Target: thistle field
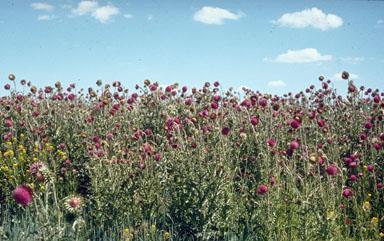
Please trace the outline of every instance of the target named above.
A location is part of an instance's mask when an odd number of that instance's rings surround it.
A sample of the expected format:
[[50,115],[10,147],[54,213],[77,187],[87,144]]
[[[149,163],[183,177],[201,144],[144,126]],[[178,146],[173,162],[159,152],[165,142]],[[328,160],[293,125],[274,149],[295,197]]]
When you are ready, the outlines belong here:
[[321,76],[315,86],[310,86],[302,92],[278,96],[245,89],[241,95],[232,90],[222,89],[219,82],[207,83],[199,89],[175,84],[160,88],[159,83],[146,80],[132,89],[127,89],[118,81],[108,84],[97,80],[95,89],[79,90],[74,84],[64,86],[60,83],[40,88],[25,80],[19,80],[12,74],[3,83],[6,93],[0,100],[0,240],[210,240],[250,241],[267,240],[349,240],[384,241],[384,95],[383,91],[355,85],[346,71],[342,73],[347,94],[339,95],[333,87],[332,82]]

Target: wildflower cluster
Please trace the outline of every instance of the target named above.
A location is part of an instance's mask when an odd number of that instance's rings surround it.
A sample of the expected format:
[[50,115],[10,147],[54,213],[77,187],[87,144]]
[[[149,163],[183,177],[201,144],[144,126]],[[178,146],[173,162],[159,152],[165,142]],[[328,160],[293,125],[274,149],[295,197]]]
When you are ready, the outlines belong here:
[[[27,230],[30,239],[85,240],[300,240],[377,240],[384,239],[384,92],[364,87],[357,87],[347,72],[343,72],[347,93],[340,96],[329,81],[321,75],[319,89],[312,85],[300,92],[278,96],[245,89],[240,94],[232,89],[222,90],[219,82],[207,83],[199,89],[173,84],[162,87],[159,83],[146,80],[132,90],[126,89],[120,81],[115,81],[110,85],[98,80],[95,88],[77,91],[75,83],[64,86],[61,82],[40,89],[24,79],[17,85],[16,75],[10,75],[4,87],[8,94],[0,98],[0,200],[2,215],[0,225],[3,234],[7,237],[17,234],[18,220],[36,220]],[[19,86],[30,91],[18,91]]]

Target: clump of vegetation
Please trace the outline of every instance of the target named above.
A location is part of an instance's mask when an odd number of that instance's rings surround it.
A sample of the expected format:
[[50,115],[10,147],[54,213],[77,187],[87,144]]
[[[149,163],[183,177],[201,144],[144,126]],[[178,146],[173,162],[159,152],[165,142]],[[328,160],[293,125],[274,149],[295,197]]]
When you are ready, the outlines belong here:
[[200,89],[184,87],[174,84],[161,88],[158,83],[147,80],[133,91],[126,90],[118,80],[109,86],[97,81],[97,88],[77,91],[74,83],[65,88],[59,83],[39,89],[23,79],[18,84],[14,75],[9,75],[9,82],[3,87],[10,93],[0,98],[0,239],[9,240],[379,240],[384,238],[383,174],[384,170],[384,93],[377,90],[356,87],[346,71],[342,75],[348,89],[347,96],[339,96],[329,80],[320,77],[321,86],[318,90],[313,85],[298,94],[270,95],[245,89],[241,99],[233,90],[221,90],[219,82],[207,83]]

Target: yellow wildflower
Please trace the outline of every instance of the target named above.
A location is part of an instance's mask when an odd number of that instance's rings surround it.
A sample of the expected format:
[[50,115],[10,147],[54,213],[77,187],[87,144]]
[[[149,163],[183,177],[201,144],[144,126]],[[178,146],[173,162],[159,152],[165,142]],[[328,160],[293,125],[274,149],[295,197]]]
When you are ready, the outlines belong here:
[[329,211],[327,214],[327,220],[334,220],[336,217],[336,215],[334,211]]
[[6,157],[10,158],[14,157],[14,153],[13,150],[8,150],[4,153],[4,157]]
[[169,232],[165,231],[163,235],[163,239],[165,240],[169,240],[171,236]]
[[363,204],[363,208],[365,211],[369,211],[371,208],[370,202],[369,201],[365,201]]
[[371,222],[373,225],[377,225],[379,221],[378,217],[372,217]]
[[313,153],[314,154],[311,154],[309,158],[310,162],[315,163],[317,162],[317,154]]

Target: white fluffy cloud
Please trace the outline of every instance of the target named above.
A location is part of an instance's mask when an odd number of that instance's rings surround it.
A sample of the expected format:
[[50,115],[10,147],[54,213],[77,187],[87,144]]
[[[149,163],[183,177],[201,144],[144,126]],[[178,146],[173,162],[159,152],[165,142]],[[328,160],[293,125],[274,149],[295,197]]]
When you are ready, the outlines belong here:
[[280,80],[275,80],[277,81],[272,81],[268,82],[268,86],[271,87],[285,87],[286,85],[286,83],[284,81]]
[[116,7],[112,5],[106,5],[108,6],[103,6],[96,9],[92,14],[93,18],[94,17],[101,22],[104,23],[108,22],[111,17],[115,15],[119,14],[119,9]]
[[224,22],[224,20],[237,20],[239,19],[244,15],[241,13],[236,14],[225,9],[220,8],[216,7],[204,6],[194,14],[193,18],[194,20],[205,24],[216,25],[222,25]]
[[311,27],[323,30],[324,31],[333,28],[337,28],[343,25],[343,19],[337,15],[324,13],[323,11],[317,8],[313,8],[309,9],[304,9],[303,11],[283,14],[279,19],[272,22],[280,26],[286,27],[299,28]]
[[85,15],[89,14],[102,23],[106,23],[110,20],[112,16],[119,14],[119,9],[111,4],[103,6],[99,6],[98,2],[96,1],[82,1],[78,4],[77,8],[72,9],[72,13],[79,16]]
[[31,6],[33,9],[38,10],[50,11],[54,10],[54,6],[51,5],[47,3],[39,2],[34,2],[36,3],[32,3]]
[[317,49],[311,48],[304,48],[306,49],[296,50],[289,50],[285,53],[278,55],[275,59],[271,60],[267,58],[266,57],[265,61],[269,61],[281,63],[308,63],[322,61],[329,61],[333,59],[332,55],[323,55],[319,53]]
[[77,7],[78,8],[72,9],[72,13],[73,13],[80,16],[83,15],[94,12],[97,8],[98,7],[98,3],[95,1],[80,1]]
[[[342,76],[342,72],[338,72],[340,73],[337,73],[333,75],[333,79],[338,80],[343,80],[341,76]],[[355,80],[359,78],[359,76],[357,74],[349,73],[349,79],[351,79]]]

